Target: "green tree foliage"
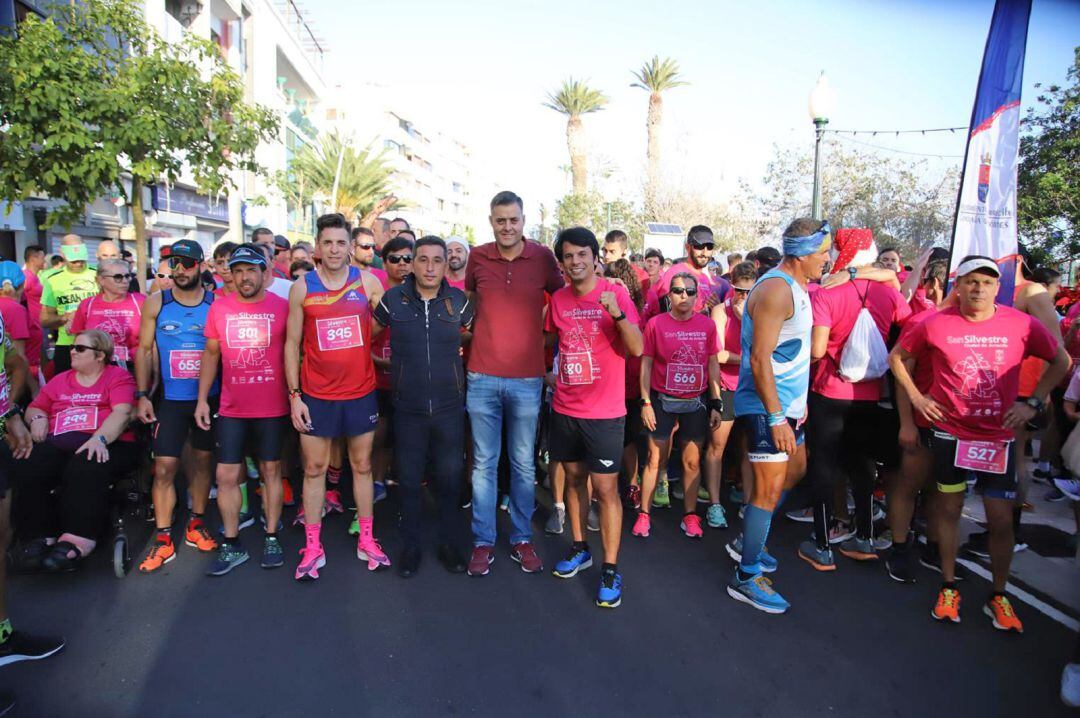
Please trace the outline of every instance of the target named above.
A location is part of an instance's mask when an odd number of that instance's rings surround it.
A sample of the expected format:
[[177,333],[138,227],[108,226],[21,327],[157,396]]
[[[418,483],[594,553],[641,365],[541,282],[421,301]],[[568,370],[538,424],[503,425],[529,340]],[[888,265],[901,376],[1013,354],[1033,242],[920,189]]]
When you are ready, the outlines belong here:
[[567,116],[567,141],[571,164],[573,194],[584,195],[587,190],[587,149],[581,116],[602,110],[608,104],[608,98],[601,91],[591,88],[581,80],[566,79],[559,90],[548,95],[544,106]]
[[1080,116],[1080,47],[1076,47],[1073,65],[1068,70],[1068,87],[1050,85],[1038,96],[1036,106],[1030,108],[1022,123],[1020,147],[1021,162],[1018,173],[1018,213],[1020,237],[1034,250],[1041,250],[1051,257],[1062,259],[1080,255]]
[[568,194],[557,202],[555,216],[556,231],[575,226],[583,226],[589,229],[602,241],[605,234],[612,229],[619,229],[627,233],[630,239],[630,247],[640,252],[645,228],[643,215],[627,202],[620,200],[608,201],[599,193],[594,191],[583,194]]
[[658,217],[657,196],[660,188],[661,170],[661,132],[663,113],[663,93],[671,89],[689,84],[680,78],[678,63],[669,57],[662,60],[656,55],[633,74],[636,80],[631,86],[642,89],[650,93],[647,115],[647,177],[645,189],[645,215],[654,221]]
[[[321,137],[318,146],[304,146],[293,159],[287,172],[277,177],[277,184],[289,200],[299,205],[306,205],[318,199],[328,202],[328,211],[341,213],[354,222],[372,211],[389,192],[392,171],[382,153],[374,154],[370,147],[359,148],[335,132]],[[340,159],[340,169],[336,197],[332,196]],[[379,210],[383,211],[399,206],[392,202]]]
[[131,205],[137,241],[140,277],[145,277],[145,224],[142,205],[142,188],[156,182],[174,183],[188,166],[201,190],[212,193],[230,188],[234,170],[261,171],[253,156],[258,144],[276,137],[277,123],[271,110],[243,102],[244,86],[239,76],[227,65],[215,44],[189,34],[179,43],[168,43],[147,26],[137,0],[96,0],[82,3],[56,2],[46,7],[49,17],[41,19],[31,13],[14,34],[0,35],[0,125],[5,129],[0,148],[0,199],[11,202],[44,195],[61,201],[48,220],[68,225],[82,216],[85,206],[101,196],[119,192]]

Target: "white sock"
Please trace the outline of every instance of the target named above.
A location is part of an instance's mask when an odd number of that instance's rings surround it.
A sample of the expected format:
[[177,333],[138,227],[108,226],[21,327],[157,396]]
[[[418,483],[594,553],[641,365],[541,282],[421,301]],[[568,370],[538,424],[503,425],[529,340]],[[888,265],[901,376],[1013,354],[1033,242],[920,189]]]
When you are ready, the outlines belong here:
[[565,504],[562,502],[557,502],[553,504],[554,507],[558,509],[564,509],[565,511]]

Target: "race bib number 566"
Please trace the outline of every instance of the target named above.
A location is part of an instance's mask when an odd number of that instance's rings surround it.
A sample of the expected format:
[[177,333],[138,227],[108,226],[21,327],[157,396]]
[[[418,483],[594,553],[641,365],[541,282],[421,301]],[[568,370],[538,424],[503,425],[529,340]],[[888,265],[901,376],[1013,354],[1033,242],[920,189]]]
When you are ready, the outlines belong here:
[[270,347],[270,319],[254,317],[229,317],[226,321],[226,339],[228,347],[234,349],[262,349]]

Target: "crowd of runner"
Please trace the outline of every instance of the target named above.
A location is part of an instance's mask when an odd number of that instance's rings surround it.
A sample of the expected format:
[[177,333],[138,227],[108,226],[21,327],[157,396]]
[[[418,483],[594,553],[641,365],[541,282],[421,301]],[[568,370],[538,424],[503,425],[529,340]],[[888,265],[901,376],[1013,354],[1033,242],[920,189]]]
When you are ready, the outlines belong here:
[[[460,238],[417,237],[403,219],[354,228],[337,213],[319,217],[314,245],[298,244],[260,228],[243,245],[223,241],[208,258],[198,243],[184,239],[169,246],[147,295],[139,294],[131,264],[110,241],[99,244],[94,263],[78,235],[62,238],[63,264],[46,270],[44,251],[31,247],[24,266],[0,262],[0,308],[4,320],[0,406],[7,441],[0,451],[0,529],[14,530],[9,565],[18,572],[73,570],[94,551],[110,508],[109,487],[116,477],[142,470],[151,474],[155,535],[137,570],[151,575],[180,556],[179,542],[206,556],[208,575],[224,576],[250,560],[255,548],[241,530],[260,523],[261,568],[291,567],[297,581],[314,581],[332,565],[321,539],[327,516],[349,512],[358,558],[371,572],[391,566],[405,578],[421,569],[424,489],[439,506],[436,558],[450,572],[484,577],[504,555],[530,574],[545,570],[533,543],[538,463],[553,499],[545,533],[571,532],[570,550],[550,571],[567,580],[600,562],[595,605],[612,609],[622,603],[621,542],[649,540],[653,514],[681,501],[679,528],[692,541],[731,524],[727,594],[763,612],[785,613],[780,565],[797,557],[821,572],[837,571],[841,560],[880,561],[895,581],[913,583],[920,564],[941,574],[941,587],[929,614],[939,621],[959,622],[965,574],[958,561],[960,512],[970,490],[981,493],[988,531],[973,536],[963,549],[990,559],[992,591],[976,598],[996,629],[1023,632],[1021,621],[1005,592],[1028,478],[1020,466],[1033,431],[1040,437],[1035,477],[1053,478],[1062,500],[1080,500],[1080,488],[1056,455],[1080,403],[1080,374],[1070,382],[1070,351],[1080,332],[1053,305],[1061,279],[1052,269],[1006,276],[990,257],[963,257],[950,277],[947,252],[930,250],[905,268],[897,250],[877,247],[868,229],[831,229],[827,221],[795,219],[774,247],[718,262],[710,228],[691,227],[682,258],[630,254],[626,233],[611,231],[602,241],[580,226],[560,232],[552,249],[524,238],[523,200],[503,191],[490,202],[494,241],[473,247]],[[808,528],[798,547],[768,546],[771,524],[780,510]],[[390,486],[397,504],[398,526],[376,525],[374,507]],[[497,551],[497,510],[509,514],[509,552]],[[401,553],[390,559],[379,540],[400,531]],[[806,500],[791,508],[784,500],[802,481]],[[302,527],[303,543],[281,536],[287,523]],[[6,614],[0,624],[0,647],[13,632]],[[188,506],[178,506],[177,479],[182,476]],[[221,530],[205,517],[216,500]],[[463,510],[471,508],[471,536],[464,536]]]

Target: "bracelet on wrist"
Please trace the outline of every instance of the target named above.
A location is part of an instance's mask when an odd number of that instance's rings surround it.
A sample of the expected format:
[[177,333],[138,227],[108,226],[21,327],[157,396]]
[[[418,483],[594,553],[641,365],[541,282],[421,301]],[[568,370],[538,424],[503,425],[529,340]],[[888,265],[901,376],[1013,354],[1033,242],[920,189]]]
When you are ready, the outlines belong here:
[[770,412],[768,415],[768,425],[771,427],[782,425],[787,423],[787,418],[783,411],[779,412]]

